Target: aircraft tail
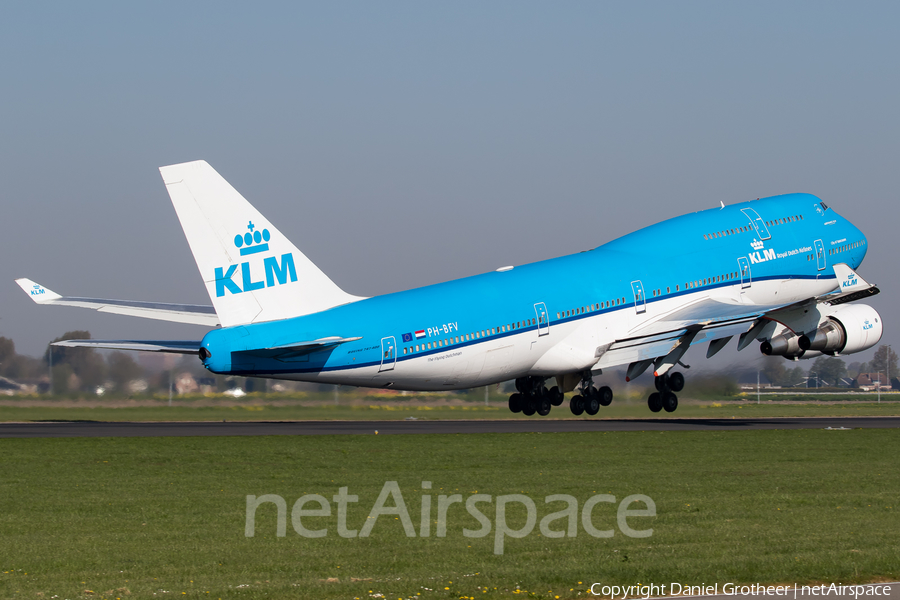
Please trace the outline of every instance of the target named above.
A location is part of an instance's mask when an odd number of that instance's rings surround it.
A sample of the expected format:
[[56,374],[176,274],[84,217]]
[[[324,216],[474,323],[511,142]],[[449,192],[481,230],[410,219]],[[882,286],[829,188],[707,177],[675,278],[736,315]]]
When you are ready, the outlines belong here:
[[159,168],[162,176],[204,282],[222,326],[228,326],[276,320],[309,314],[362,299],[344,292],[302,253],[205,161],[195,161]]

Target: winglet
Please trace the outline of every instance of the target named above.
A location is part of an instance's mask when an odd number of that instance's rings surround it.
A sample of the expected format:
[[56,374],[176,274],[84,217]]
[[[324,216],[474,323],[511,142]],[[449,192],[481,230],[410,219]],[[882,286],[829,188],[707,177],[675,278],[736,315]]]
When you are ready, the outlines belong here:
[[849,293],[868,289],[873,286],[867,282],[845,263],[836,263],[833,267],[837,280],[840,286],[840,293]]
[[62,296],[27,278],[20,278],[15,281],[36,303],[41,304],[50,303],[61,298]]

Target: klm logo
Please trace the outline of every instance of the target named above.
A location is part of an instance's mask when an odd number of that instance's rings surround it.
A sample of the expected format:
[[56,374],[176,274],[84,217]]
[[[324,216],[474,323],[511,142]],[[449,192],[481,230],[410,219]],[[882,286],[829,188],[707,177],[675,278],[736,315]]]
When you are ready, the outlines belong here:
[[851,273],[843,283],[842,281],[842,287],[847,288],[857,285],[858,281],[856,273]]
[[[285,253],[279,258],[272,256],[263,258],[262,265],[264,279],[255,281],[250,261],[230,266],[226,269],[222,267],[215,267],[216,293],[217,297],[225,296],[226,292],[234,294],[258,290],[297,281],[296,270],[292,253]],[[266,229],[258,230],[251,220],[247,225],[248,232],[243,235],[239,234],[234,237],[234,245],[240,250],[240,256],[248,256],[269,251],[268,243],[271,237],[270,232]],[[241,272],[240,285],[233,279],[239,267]],[[258,274],[259,261],[252,261],[256,266],[255,270]]]
[[[751,243],[751,247],[756,251],[747,254],[751,264],[754,264],[776,259],[777,257],[774,249],[764,249],[764,242],[754,239]],[[761,249],[762,253],[759,253]]]
[[862,329],[865,331],[873,328],[873,324],[871,324],[867,319],[866,321],[865,319],[864,324]]
[[39,285],[34,285],[32,291],[31,289],[30,294],[33,296],[37,296],[45,294],[45,292],[44,288]]

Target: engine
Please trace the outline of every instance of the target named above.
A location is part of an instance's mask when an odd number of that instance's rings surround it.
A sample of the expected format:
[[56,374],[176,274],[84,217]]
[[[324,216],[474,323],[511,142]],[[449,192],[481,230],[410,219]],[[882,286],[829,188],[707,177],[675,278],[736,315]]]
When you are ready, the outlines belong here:
[[862,351],[872,347],[880,341],[883,333],[883,324],[879,314],[870,306],[858,304],[844,304],[830,309],[819,322],[817,327],[813,332],[798,336],[794,332],[787,330],[762,343],[760,347],[762,353],[768,355],[779,355],[791,359],[824,355],[850,354]]
[[872,347],[880,341],[883,333],[883,324],[879,314],[872,307],[865,305],[840,305],[833,310],[812,334],[800,336],[798,343],[802,349],[817,351],[827,355],[848,354],[862,351]]

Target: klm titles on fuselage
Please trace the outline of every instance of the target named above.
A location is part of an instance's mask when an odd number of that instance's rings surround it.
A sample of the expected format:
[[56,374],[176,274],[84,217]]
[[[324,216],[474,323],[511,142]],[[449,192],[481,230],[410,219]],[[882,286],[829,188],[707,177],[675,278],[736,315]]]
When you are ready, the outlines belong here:
[[[284,253],[279,259],[274,256],[264,257],[262,264],[265,280],[254,281],[250,261],[240,263],[242,287],[238,285],[233,279],[239,265],[235,264],[229,266],[227,270],[223,267],[215,267],[216,297],[223,297],[227,291],[233,295],[297,281],[296,269],[292,253]],[[251,220],[247,225],[248,232],[243,235],[239,234],[234,237],[234,244],[240,251],[241,257],[269,251],[268,243],[271,237],[268,229],[258,230]]]
[[[774,249],[764,249],[764,243],[755,239],[751,243],[751,247],[757,251],[748,253],[748,257],[752,265],[753,264],[773,260],[777,258]],[[759,254],[761,250],[763,254]]]

